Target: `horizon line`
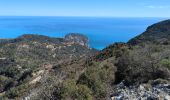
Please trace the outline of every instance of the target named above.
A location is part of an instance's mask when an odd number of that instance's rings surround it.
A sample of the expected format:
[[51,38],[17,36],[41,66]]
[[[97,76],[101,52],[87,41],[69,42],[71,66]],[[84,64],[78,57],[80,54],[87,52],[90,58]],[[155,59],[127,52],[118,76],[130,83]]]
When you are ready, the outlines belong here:
[[0,17],[85,17],[98,18],[170,18],[170,17],[166,17],[168,16],[165,17],[161,16],[159,17],[158,15],[157,17],[153,16],[60,16],[46,15],[0,15]]

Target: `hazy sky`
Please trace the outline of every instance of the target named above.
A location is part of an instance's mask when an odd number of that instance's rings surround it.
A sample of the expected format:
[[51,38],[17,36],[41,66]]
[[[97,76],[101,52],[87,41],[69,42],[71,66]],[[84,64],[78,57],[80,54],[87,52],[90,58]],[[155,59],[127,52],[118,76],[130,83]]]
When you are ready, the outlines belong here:
[[0,15],[3,16],[97,16],[116,17],[170,17],[170,0],[0,0]]

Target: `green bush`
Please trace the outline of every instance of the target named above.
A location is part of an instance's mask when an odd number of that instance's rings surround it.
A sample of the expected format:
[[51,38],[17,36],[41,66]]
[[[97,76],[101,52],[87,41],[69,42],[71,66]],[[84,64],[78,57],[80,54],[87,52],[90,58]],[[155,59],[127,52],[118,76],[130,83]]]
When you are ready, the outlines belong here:
[[19,96],[19,91],[16,89],[15,88],[11,88],[6,94],[7,97],[13,99]]
[[75,93],[77,89],[76,84],[77,83],[73,80],[68,80],[64,81],[62,88],[62,92],[61,97],[64,98],[69,97],[67,96],[75,97]]
[[5,93],[5,97],[7,97],[13,99],[17,98],[17,97],[21,96],[26,92],[29,87],[28,84],[23,84],[14,88],[10,88],[10,90],[9,90]]
[[94,95],[99,98],[103,98],[106,97],[107,92],[106,88],[107,84],[112,85],[110,84],[114,82],[114,71],[113,66],[110,66],[106,65],[100,66],[100,64],[96,64],[96,65],[91,66],[87,68],[87,69],[80,77],[78,81],[79,84],[83,84],[87,86],[92,90]]
[[170,59],[163,59],[160,63],[162,66],[168,68],[170,71]]
[[77,88],[78,86],[76,97],[77,100],[93,100],[92,93],[92,92],[87,86],[83,85],[78,85]]
[[78,85],[80,84],[77,85],[75,80],[71,79],[67,79],[69,80],[65,80],[61,86],[59,87],[60,89],[56,91],[55,92],[55,96],[57,99],[68,100],[66,99],[71,99],[76,100],[74,99],[79,100],[92,100],[92,93],[91,91],[87,86],[83,85]]

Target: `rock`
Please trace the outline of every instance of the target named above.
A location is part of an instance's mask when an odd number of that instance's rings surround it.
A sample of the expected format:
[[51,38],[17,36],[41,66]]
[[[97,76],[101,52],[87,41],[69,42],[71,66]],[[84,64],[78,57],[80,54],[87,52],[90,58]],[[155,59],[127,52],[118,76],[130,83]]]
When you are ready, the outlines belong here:
[[117,96],[111,97],[111,100],[123,100],[123,96],[121,95],[119,96]]
[[145,88],[143,87],[145,86],[140,85],[139,88],[142,92]]
[[165,98],[165,100],[170,100],[170,96],[168,95],[166,95]]
[[163,84],[159,83],[161,84],[151,85],[150,83],[137,85],[127,87],[123,85],[122,86],[122,81],[120,84],[116,85],[115,92],[112,96],[111,94],[111,100],[126,100],[124,99],[129,100],[170,100],[170,90],[169,88],[170,84]]
[[54,46],[52,45],[47,45],[46,48],[49,49],[54,49]]
[[69,33],[71,34],[67,34],[65,37],[65,41],[70,42],[84,46],[88,47],[88,41],[89,41],[87,37],[81,34],[75,33]]
[[0,60],[6,60],[7,58],[6,57],[2,57],[1,59],[0,57]]
[[29,83],[30,85],[35,84],[41,80],[42,76],[39,76],[37,77],[30,82]]

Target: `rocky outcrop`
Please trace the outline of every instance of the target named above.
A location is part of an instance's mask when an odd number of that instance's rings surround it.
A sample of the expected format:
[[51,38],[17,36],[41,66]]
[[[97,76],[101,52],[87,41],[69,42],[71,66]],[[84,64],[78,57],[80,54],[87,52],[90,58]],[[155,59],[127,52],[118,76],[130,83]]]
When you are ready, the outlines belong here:
[[74,43],[84,46],[88,47],[88,41],[89,41],[87,37],[84,35],[76,33],[69,33],[71,34],[67,34],[64,39],[65,39],[65,41]]

